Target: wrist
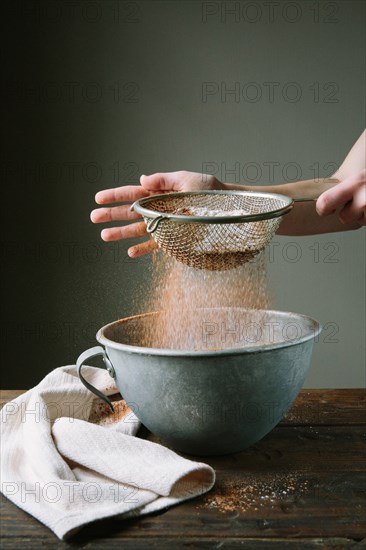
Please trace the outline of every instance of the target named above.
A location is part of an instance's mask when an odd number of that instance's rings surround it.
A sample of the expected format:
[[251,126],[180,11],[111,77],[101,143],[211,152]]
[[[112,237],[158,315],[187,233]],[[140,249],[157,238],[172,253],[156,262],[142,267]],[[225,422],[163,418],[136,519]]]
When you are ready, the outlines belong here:
[[313,180],[306,180],[268,186],[259,185],[257,186],[252,186],[237,184],[224,184],[224,189],[229,190],[254,191],[274,193],[282,194],[294,199],[303,198],[316,199],[325,191],[340,182],[338,178],[332,177],[333,178],[328,178]]

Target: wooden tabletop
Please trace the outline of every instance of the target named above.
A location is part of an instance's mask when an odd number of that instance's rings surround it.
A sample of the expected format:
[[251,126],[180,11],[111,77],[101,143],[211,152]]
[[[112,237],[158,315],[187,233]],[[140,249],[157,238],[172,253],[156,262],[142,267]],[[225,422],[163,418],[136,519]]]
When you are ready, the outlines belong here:
[[[60,542],[50,530],[2,496],[1,507],[1,548],[36,549],[47,547],[54,549],[79,548],[87,549],[150,549],[168,550],[181,548],[204,549],[225,548],[259,550],[270,547],[277,550],[350,549],[366,548],[366,492],[365,457],[366,391],[361,389],[344,389],[340,390],[303,390],[284,420],[261,441],[243,452],[221,457],[199,458],[216,469],[217,479],[215,487],[207,494],[157,514],[126,521],[104,520],[85,527],[68,543]],[[1,391],[1,404],[16,397],[22,390]]]

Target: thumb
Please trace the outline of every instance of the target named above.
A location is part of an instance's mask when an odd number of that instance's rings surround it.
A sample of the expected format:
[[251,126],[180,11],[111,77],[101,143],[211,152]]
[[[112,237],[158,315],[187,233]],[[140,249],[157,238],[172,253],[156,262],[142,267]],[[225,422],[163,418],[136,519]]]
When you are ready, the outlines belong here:
[[170,173],[157,173],[150,175],[142,175],[140,178],[140,182],[143,188],[148,191],[159,192],[181,191],[181,184],[180,179],[177,175],[177,172],[172,172]]
[[346,203],[352,199],[362,179],[362,174],[357,174],[349,177],[329,189],[321,194],[316,203],[316,210],[320,216],[325,216],[334,213],[339,207],[343,207]]

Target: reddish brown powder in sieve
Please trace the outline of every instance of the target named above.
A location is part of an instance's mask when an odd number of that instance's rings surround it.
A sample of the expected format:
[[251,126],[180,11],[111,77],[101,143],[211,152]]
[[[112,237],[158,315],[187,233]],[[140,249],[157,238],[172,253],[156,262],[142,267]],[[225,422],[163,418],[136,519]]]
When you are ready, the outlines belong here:
[[143,325],[140,345],[147,347],[192,350],[225,349],[250,345],[254,342],[260,344],[254,333],[248,336],[248,327],[260,334],[261,319],[258,310],[268,309],[270,301],[267,283],[265,257],[264,253],[260,253],[251,261],[239,267],[226,271],[211,271],[194,269],[178,262],[161,252],[156,252],[153,259],[149,290],[143,305],[143,312],[157,311],[162,312]]

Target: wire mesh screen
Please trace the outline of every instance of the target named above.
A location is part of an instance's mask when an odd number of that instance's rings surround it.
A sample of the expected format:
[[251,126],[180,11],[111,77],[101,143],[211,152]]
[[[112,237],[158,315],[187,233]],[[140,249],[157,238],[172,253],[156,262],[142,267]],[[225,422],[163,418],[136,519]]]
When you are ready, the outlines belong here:
[[[267,196],[248,193],[228,194],[212,194],[203,192],[195,194],[185,193],[157,198],[152,197],[144,201],[144,207],[155,213],[184,216],[182,219],[163,218],[158,224],[152,235],[162,250],[182,263],[199,269],[220,270],[230,269],[251,260],[254,256],[264,249],[275,233],[281,221],[281,217],[276,217],[278,209],[285,208],[289,203],[283,198],[269,195]],[[255,214],[263,215],[263,219],[256,221],[243,221],[230,223],[230,217],[237,215],[248,216]],[[205,223],[201,216],[218,217],[225,217],[225,220],[214,223]],[[144,218],[147,225],[156,214],[149,216],[145,213]],[[200,216],[196,215],[200,210]]]

